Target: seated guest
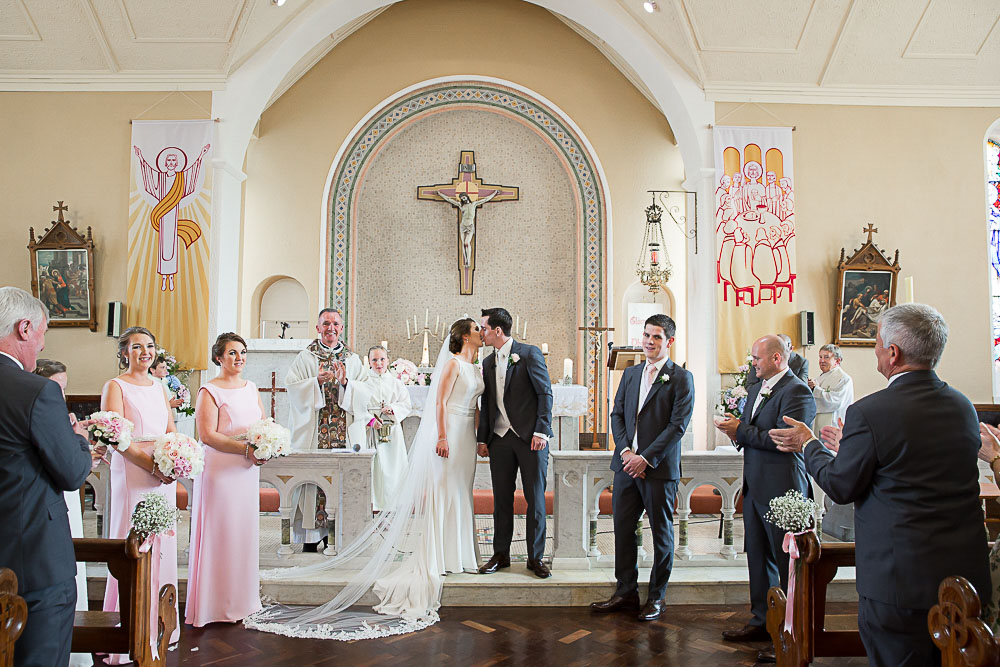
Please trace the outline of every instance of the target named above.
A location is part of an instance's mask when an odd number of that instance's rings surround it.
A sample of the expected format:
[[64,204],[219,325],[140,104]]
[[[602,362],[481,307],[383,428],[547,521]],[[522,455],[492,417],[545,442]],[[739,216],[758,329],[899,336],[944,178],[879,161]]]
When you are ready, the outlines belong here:
[[258,587],[259,535],[259,468],[265,461],[257,459],[249,444],[234,439],[263,417],[264,412],[257,386],[241,376],[247,357],[246,342],[235,333],[222,333],[212,347],[212,360],[220,369],[220,375],[200,388],[196,403],[196,422],[200,439],[205,445],[205,469],[194,481],[192,525],[185,622],[200,628],[208,623],[238,621],[261,609]]
[[[64,491],[64,497],[67,507],[71,534],[73,538],[84,538],[82,504],[79,490]],[[34,374],[51,379],[59,386],[64,399],[68,378],[66,365],[58,361],[46,359],[37,359]],[[76,584],[77,596],[76,611],[88,611],[88,605],[86,562],[76,562]],[[93,663],[91,654],[73,653],[70,658],[69,667],[90,667]],[[96,448],[91,452],[92,466],[96,466],[106,452],[106,448]],[[69,412],[68,418],[71,425],[76,423],[76,416]]]
[[[351,437],[352,441],[367,441],[369,447],[377,450],[373,462],[373,475],[372,484],[374,509],[379,510],[390,507],[395,492],[402,484],[407,468],[407,453],[403,435],[402,422],[411,412],[410,396],[405,386],[389,371],[388,354],[386,349],[380,345],[370,348],[368,355],[370,366],[362,380],[349,386],[346,402],[359,404],[352,408],[354,420],[350,428],[354,430],[367,430],[367,434],[361,433]],[[377,434],[383,419],[392,423],[388,442],[382,442]],[[366,426],[374,418],[376,420],[373,429]]]
[[0,286],[0,467],[0,567],[10,568],[18,579],[18,594],[26,601],[28,614],[23,633],[14,646],[13,661],[16,666],[66,665],[69,661],[77,591],[75,558],[63,492],[77,492],[92,468],[85,421],[71,427],[60,386],[34,373],[37,355],[44,347],[44,337],[47,327],[47,312],[41,302],[19,288]]
[[879,320],[875,349],[878,371],[889,381],[887,388],[860,399],[849,408],[843,429],[825,427],[822,433],[838,453],[835,457],[804,424],[785,418],[790,427],[770,431],[782,451],[804,451],[807,470],[835,503],[856,503],[856,584],[859,597],[859,629],[871,666],[940,665],[940,656],[927,630],[928,611],[937,603],[939,583],[947,576],[960,575],[969,580],[986,606],[992,598],[986,538],[979,495],[977,455],[981,441],[975,410],[967,398],[938,378],[934,370],[946,345],[948,328],[941,314],[924,304],[902,304],[886,310]]
[[[787,366],[792,374],[800,378],[803,382],[807,382],[809,377],[809,362],[801,355],[792,349],[792,340],[787,334],[777,334],[777,336],[784,344],[788,353],[788,361]],[[753,385],[761,381],[757,374],[756,368],[751,363],[744,385],[748,389]]]
[[[131,517],[135,507],[148,492],[163,495],[168,505],[174,507],[176,502],[176,481],[163,475],[155,466],[151,455],[154,447],[152,438],[177,431],[161,384],[150,377],[148,372],[156,356],[156,345],[153,333],[142,327],[129,327],[118,338],[118,361],[122,374],[108,381],[102,389],[101,409],[118,413],[133,423],[133,444],[123,452],[112,450],[110,473],[111,495],[106,515],[109,539],[126,539],[131,529]],[[175,535],[162,535],[152,542],[151,556],[160,563],[150,583],[150,599],[157,602],[161,586],[170,583],[177,587],[177,539]],[[107,612],[119,611],[119,592],[117,579],[108,575],[103,610]],[[154,601],[150,610],[151,643],[156,654],[158,627],[158,605]],[[130,661],[128,654],[115,654],[105,660],[110,664],[124,664]],[[179,640],[178,627],[169,638],[170,644]],[[139,438],[151,440],[147,442],[134,442]]]
[[821,346],[819,353],[819,366],[822,374],[815,380],[809,378],[807,383],[816,401],[817,413],[814,427],[817,432],[824,426],[841,426],[841,421],[845,418],[847,409],[854,399],[853,380],[842,368],[842,354],[840,348],[832,343]]

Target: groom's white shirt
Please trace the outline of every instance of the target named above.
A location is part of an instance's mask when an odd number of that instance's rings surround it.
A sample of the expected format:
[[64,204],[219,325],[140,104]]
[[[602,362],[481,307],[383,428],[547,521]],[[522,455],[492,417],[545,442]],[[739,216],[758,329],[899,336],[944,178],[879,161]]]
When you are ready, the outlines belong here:
[[509,359],[513,342],[513,338],[509,338],[500,348],[496,350],[496,366],[495,370],[496,378],[496,396],[498,411],[497,419],[494,425],[494,433],[501,437],[505,435],[508,430],[513,430],[510,424],[504,405],[504,393]]

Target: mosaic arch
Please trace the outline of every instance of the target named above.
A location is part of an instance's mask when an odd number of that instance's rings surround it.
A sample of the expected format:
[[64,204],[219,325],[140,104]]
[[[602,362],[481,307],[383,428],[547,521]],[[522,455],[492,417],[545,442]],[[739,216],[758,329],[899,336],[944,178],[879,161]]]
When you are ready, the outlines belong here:
[[[492,82],[467,81],[440,83],[410,91],[382,105],[345,144],[340,160],[335,167],[327,202],[329,251],[326,280],[329,302],[344,311],[346,321],[350,323],[355,287],[352,283],[355,275],[352,254],[352,226],[356,205],[355,198],[367,164],[398,131],[426,114],[460,108],[475,108],[505,115],[534,129],[557,152],[571,174],[576,191],[580,245],[577,256],[581,284],[578,289],[578,321],[605,326],[605,277],[607,273],[606,243],[608,232],[606,221],[606,196],[595,159],[579,136],[559,113],[523,91]],[[603,373],[594,374],[594,341],[589,333],[580,331],[577,342],[576,378],[582,378],[589,390],[592,407],[595,399],[601,416],[606,418],[606,381]],[[592,428],[593,407],[586,421],[586,430]]]

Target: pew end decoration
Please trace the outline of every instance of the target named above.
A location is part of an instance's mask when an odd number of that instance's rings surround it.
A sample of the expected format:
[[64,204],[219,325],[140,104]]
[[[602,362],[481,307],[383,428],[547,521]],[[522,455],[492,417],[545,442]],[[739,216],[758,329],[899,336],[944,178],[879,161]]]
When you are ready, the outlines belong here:
[[771,499],[769,504],[770,510],[764,515],[764,519],[788,533],[798,534],[815,529],[818,507],[814,501],[804,496],[797,490],[790,490],[780,497]]
[[18,595],[18,582],[16,574],[8,568],[0,568],[0,667],[8,667],[13,664],[14,650],[14,644],[22,633],[27,619],[27,606],[25,600]]
[[942,581],[938,590],[938,603],[928,613],[928,630],[934,643],[941,650],[943,667],[983,667],[1000,664],[1000,648],[986,623],[980,618],[981,604],[975,589],[965,578],[958,576],[949,576]]
[[92,439],[100,445],[112,447],[120,452],[126,451],[131,445],[134,426],[132,422],[115,412],[111,411],[99,411],[90,415],[89,419],[95,422],[88,427],[88,431]]
[[144,495],[133,511],[131,518],[132,527],[146,543],[154,535],[169,535],[173,532],[179,517],[179,510],[169,504],[165,496],[151,492]]
[[254,456],[261,460],[268,460],[280,456],[286,456],[291,453],[291,434],[289,429],[279,424],[273,418],[269,417],[251,424],[245,436],[238,438],[247,442],[254,450]]
[[187,435],[176,432],[161,435],[155,438],[152,458],[159,471],[165,476],[175,479],[184,478],[193,479],[204,470],[204,451],[202,445]]

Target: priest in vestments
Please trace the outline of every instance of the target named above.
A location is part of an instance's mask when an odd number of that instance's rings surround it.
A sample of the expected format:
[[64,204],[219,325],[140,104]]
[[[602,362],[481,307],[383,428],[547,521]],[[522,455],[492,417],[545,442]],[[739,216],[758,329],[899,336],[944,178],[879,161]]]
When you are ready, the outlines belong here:
[[817,411],[815,425],[816,433],[824,426],[839,426],[838,420],[845,419],[848,407],[854,402],[853,379],[841,368],[842,354],[839,347],[833,344],[822,345],[819,354],[819,364],[822,374],[814,380],[810,378],[807,383],[812,391],[816,402]]
[[[320,336],[300,352],[290,367],[285,379],[289,400],[288,426],[292,434],[292,450],[299,451],[361,447],[365,446],[364,439],[350,439],[351,412],[348,402],[350,385],[364,377],[365,371],[359,358],[340,340],[344,327],[342,313],[333,309],[323,309],[319,314],[316,329]],[[293,502],[296,506],[292,523],[293,542],[314,545],[327,535],[325,503],[317,504],[317,487],[309,485],[296,490]],[[316,546],[306,550],[314,551]]]
[[[371,368],[366,371],[367,376],[361,381],[348,384],[352,395],[346,397],[347,404],[357,404],[364,399],[364,410],[356,412],[350,429],[355,431],[350,438],[352,442],[359,438],[367,437],[368,446],[377,450],[373,462],[373,503],[376,510],[384,509],[390,506],[394,495],[402,484],[408,465],[407,455],[402,426],[402,422],[412,411],[409,393],[404,385],[388,368],[388,352],[383,346],[374,346],[367,352]],[[388,442],[383,442],[379,435],[379,427],[383,422],[391,424]],[[375,419],[374,425],[367,426]]]

